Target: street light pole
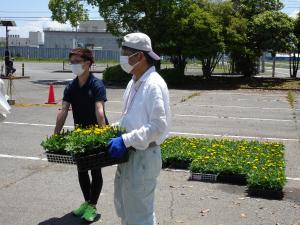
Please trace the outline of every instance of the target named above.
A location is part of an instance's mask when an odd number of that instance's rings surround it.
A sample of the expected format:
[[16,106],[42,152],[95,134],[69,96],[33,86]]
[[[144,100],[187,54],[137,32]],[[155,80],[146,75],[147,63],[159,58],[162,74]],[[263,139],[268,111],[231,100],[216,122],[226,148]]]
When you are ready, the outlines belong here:
[[8,44],[8,27],[6,24],[5,28],[6,26],[6,41],[5,56],[5,76],[8,76],[8,69],[7,67],[9,59],[9,55]]
[[8,50],[8,26],[4,26],[6,27],[6,50]]
[[0,21],[0,26],[5,26],[6,32],[6,40],[5,55],[4,54],[5,62],[5,75],[8,76],[8,71],[9,73],[8,69],[9,57],[9,51],[8,47],[9,45],[8,40],[9,36],[8,38],[8,31],[9,33],[8,27],[15,26],[16,26],[16,25],[15,21],[3,20]]

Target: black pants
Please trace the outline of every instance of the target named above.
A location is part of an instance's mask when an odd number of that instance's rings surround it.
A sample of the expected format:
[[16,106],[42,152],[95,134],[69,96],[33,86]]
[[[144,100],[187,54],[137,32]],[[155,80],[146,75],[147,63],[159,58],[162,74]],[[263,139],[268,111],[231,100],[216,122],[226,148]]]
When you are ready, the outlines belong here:
[[92,181],[90,181],[90,177],[88,171],[80,172],[78,172],[78,176],[80,185],[86,202],[88,202],[91,204],[96,205],[98,201],[103,185],[103,181],[101,169],[102,168],[98,169],[91,170],[91,173]]

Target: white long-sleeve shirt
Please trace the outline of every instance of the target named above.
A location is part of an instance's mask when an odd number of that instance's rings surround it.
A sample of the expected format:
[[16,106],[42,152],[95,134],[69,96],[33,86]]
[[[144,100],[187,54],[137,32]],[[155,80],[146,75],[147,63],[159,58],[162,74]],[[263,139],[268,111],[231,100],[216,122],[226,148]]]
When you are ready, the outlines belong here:
[[138,81],[131,80],[128,85],[123,97],[123,111],[120,123],[121,127],[125,128],[127,133],[122,135],[126,147],[133,147],[138,150],[144,150],[148,148],[150,143],[155,142],[158,146],[163,142],[168,135],[169,131],[170,119],[169,92],[166,84],[159,74],[155,71],[155,67],[151,67],[146,71]]
[[[5,85],[2,79],[0,79],[0,121],[1,123],[4,119],[5,121],[6,116],[7,110],[11,109],[10,108],[7,103],[6,100],[8,99],[8,95],[7,97],[5,90]],[[5,111],[6,113],[4,113]]]

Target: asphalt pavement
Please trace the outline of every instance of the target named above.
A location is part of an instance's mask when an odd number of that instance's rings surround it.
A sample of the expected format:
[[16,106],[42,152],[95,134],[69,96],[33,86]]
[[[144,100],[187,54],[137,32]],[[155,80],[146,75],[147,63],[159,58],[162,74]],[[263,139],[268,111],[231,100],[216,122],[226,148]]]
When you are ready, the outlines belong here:
[[[173,225],[177,224],[192,225],[285,225],[300,224],[300,121],[300,92],[293,92],[296,102],[294,108],[288,103],[286,91],[238,90],[199,91],[195,90],[177,90],[171,89],[170,93],[172,116],[171,135],[181,135],[193,137],[222,138],[242,139],[283,142],[286,147],[287,173],[288,181],[284,190],[285,196],[283,200],[270,200],[258,198],[248,197],[245,186],[211,183],[194,182],[188,181],[189,175],[188,171],[174,171],[162,170],[160,175],[156,192],[156,209],[159,225]],[[52,72],[61,69],[61,64],[53,63],[27,63],[26,72],[30,79],[15,80],[13,84],[13,95],[17,103],[5,122],[0,125],[0,200],[0,225],[68,225],[86,224],[69,213],[83,201],[77,178],[77,172],[74,166],[51,164],[44,160],[43,150],[40,144],[42,139],[53,133],[56,115],[60,108],[60,105],[48,106],[44,105],[48,98],[49,81],[55,82],[55,96],[57,100],[61,99],[65,84],[75,77],[70,73],[60,73]],[[95,224],[116,225],[121,224],[114,211],[113,200],[113,181],[116,167],[103,168],[104,182],[104,187],[97,207],[102,216]],[[106,104],[107,115],[110,122],[116,122],[120,118],[121,106],[121,99],[124,89],[112,88],[107,87],[108,102]],[[71,111],[65,124],[70,130],[73,124]]]

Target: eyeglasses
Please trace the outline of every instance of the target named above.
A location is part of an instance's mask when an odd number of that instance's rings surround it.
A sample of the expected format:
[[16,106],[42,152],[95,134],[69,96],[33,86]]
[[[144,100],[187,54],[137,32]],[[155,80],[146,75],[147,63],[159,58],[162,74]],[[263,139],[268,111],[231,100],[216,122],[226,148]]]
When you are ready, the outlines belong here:
[[86,61],[82,60],[72,60],[74,61],[69,61],[69,63],[70,65],[75,64],[80,64]]
[[125,56],[132,56],[137,54],[141,52],[142,51],[137,50],[133,50],[125,48],[121,48],[120,51],[120,55]]

